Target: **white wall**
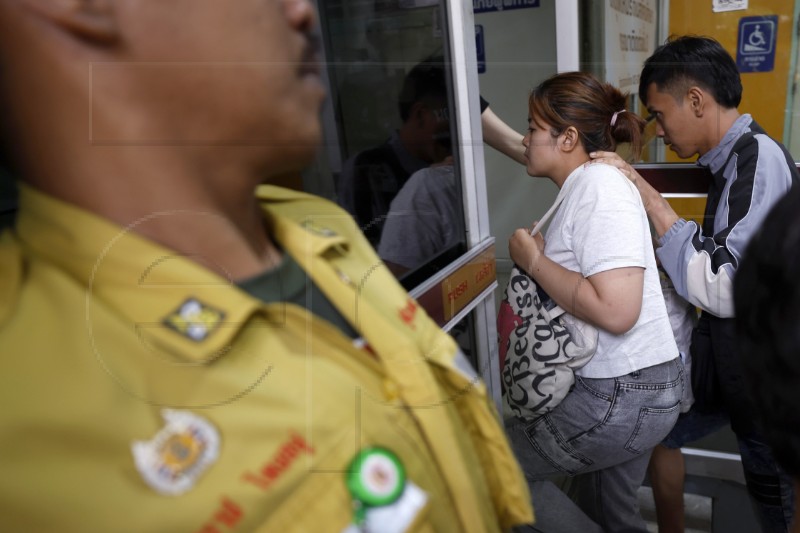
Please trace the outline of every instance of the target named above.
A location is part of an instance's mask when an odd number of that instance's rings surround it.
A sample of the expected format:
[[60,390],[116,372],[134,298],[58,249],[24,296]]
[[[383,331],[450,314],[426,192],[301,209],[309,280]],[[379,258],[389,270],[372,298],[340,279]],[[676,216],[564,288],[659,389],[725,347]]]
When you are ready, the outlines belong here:
[[[546,78],[556,73],[555,0],[541,0],[540,7],[476,14],[474,23],[483,25],[486,51],[486,72],[479,75],[481,95],[489,102],[492,110],[513,128],[523,134],[527,125],[527,101],[530,90]],[[485,145],[485,155],[488,202],[491,232],[497,238],[498,277],[503,288],[505,275],[511,267],[507,246],[508,238],[516,228],[528,226],[542,215],[552,203],[557,193],[557,188],[547,178],[533,178],[527,175],[524,167]],[[502,298],[502,289],[497,295]]]

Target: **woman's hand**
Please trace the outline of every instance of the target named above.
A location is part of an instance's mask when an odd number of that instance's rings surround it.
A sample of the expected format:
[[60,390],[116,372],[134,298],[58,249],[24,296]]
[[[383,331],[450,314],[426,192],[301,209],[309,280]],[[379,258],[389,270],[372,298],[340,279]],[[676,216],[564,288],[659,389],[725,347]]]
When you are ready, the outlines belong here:
[[529,229],[520,228],[513,233],[509,240],[509,251],[511,259],[521,268],[530,275],[534,276],[535,270],[540,258],[544,253],[544,246],[545,242],[540,232],[531,237]]

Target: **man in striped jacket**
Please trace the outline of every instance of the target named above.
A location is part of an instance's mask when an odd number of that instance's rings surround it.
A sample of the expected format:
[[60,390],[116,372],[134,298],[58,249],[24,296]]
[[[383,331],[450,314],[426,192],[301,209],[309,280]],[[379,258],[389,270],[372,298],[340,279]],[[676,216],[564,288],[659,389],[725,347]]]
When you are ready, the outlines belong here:
[[734,60],[717,41],[704,37],[687,36],[670,39],[646,61],[640,79],[639,96],[657,123],[657,134],[681,159],[699,155],[697,163],[712,173],[703,225],[680,218],[665,199],[630,166],[613,154],[598,152],[595,158],[619,166],[637,186],[659,240],[658,258],[673,282],[678,293],[703,311],[692,337],[692,374],[696,405],[682,417],[664,443],[656,449],[650,468],[659,516],[660,531],[683,530],[683,470],[679,447],[705,436],[730,421],[740,449],[746,482],[763,531],[787,531],[793,514],[792,480],[778,467],[755,422],[755,409],[746,389],[742,367],[736,347],[733,300],[733,279],[747,244],[771,208],[800,178],[787,148],[767,135],[749,114],[738,113],[743,86]]

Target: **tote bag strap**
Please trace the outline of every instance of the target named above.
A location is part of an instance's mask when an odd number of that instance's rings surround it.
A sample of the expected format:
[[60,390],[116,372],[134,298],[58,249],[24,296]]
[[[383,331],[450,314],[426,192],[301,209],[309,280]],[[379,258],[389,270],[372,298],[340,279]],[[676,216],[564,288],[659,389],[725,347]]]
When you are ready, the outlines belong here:
[[563,201],[572,185],[578,177],[579,173],[576,169],[568,178],[562,186],[554,202],[544,215],[540,219],[531,231],[530,234],[532,236],[536,235],[541,229],[544,224],[548,221]]

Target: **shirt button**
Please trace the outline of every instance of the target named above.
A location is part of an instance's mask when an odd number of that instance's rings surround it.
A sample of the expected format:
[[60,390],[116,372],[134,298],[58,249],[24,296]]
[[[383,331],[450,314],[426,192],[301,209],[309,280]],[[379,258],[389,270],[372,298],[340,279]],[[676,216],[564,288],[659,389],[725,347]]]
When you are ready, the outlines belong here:
[[390,401],[393,401],[399,398],[400,393],[400,389],[398,385],[392,380],[387,378],[383,380],[383,390],[385,398]]

